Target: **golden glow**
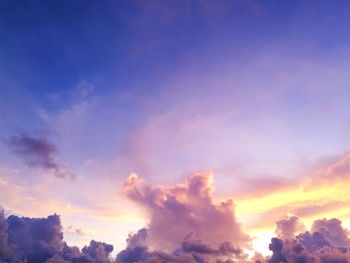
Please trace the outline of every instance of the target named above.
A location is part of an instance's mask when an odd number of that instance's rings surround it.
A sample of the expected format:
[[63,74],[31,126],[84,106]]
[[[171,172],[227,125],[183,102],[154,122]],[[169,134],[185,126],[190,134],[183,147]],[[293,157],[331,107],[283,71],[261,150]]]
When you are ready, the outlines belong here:
[[[275,221],[284,216],[291,215],[295,215],[300,216],[307,229],[310,229],[314,220],[322,218],[337,218],[343,221],[343,227],[350,228],[350,178],[342,178],[342,182],[329,178],[321,180],[306,178],[300,183],[292,186],[286,190],[277,192],[258,198],[255,197],[236,200],[236,215],[245,227],[247,232],[254,238],[252,244],[254,249],[268,256],[269,252],[267,245],[274,235],[275,225]],[[331,172],[329,167],[326,174]]]
[[[274,193],[264,197],[240,200],[236,200],[236,212],[238,217],[244,217],[254,215],[260,215],[265,214],[268,212],[272,213],[280,209],[286,213],[292,213],[299,208],[312,207],[328,207],[322,211],[315,211],[309,215],[303,216],[301,213],[299,216],[307,218],[317,216],[330,216],[335,217],[345,215],[350,213],[350,209],[344,205],[350,202],[350,180],[341,183],[335,182],[334,183],[330,182],[327,184],[322,184],[318,186],[308,183],[283,192]],[[332,203],[340,205],[333,207]]]

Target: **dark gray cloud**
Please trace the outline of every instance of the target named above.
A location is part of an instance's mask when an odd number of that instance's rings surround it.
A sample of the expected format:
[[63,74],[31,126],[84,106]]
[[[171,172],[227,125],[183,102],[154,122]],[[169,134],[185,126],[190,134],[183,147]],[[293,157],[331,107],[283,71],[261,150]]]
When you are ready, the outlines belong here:
[[268,262],[271,263],[277,263],[288,262],[285,257],[282,253],[283,245],[283,241],[280,239],[276,238],[272,238],[270,243],[269,248],[273,253],[272,257],[271,258]]
[[152,255],[148,250],[149,249],[145,246],[137,246],[133,247],[129,247],[122,251],[117,255],[117,259],[116,259],[118,263],[126,263],[143,262],[147,261]]
[[15,154],[29,167],[38,168],[52,172],[55,176],[60,177],[67,177],[72,175],[57,161],[58,149],[54,144],[49,142],[47,138],[42,137],[38,138],[33,137],[25,133],[21,133],[21,134],[11,137],[5,141],[10,150]]
[[268,262],[271,263],[285,262],[292,263],[350,263],[350,254],[349,231],[345,229],[341,226],[341,221],[337,219],[322,219],[314,221],[311,231],[307,231],[298,235],[292,239],[287,239],[283,240],[278,238],[273,238],[269,247],[273,254]]
[[7,230],[8,232],[8,224],[4,216],[4,213],[1,209],[0,211],[0,259],[5,257],[9,255],[10,251],[10,249],[8,243],[8,235]]
[[142,228],[135,234],[134,235],[130,234],[129,235],[126,241],[127,242],[127,246],[125,250],[121,251],[117,256],[116,261],[120,263],[126,263],[143,262],[147,260],[151,255],[146,245],[147,235],[148,237],[148,232],[146,228]]
[[82,250],[83,253],[89,256],[93,259],[94,259],[96,263],[108,263],[109,261],[109,255],[113,250],[113,245],[108,244],[103,242],[99,242],[92,240],[89,246],[85,246]]
[[57,255],[54,255],[54,256],[48,259],[45,263],[69,263],[69,261],[64,260],[61,256]]
[[20,217],[12,215],[5,219],[3,212],[0,213],[0,262],[13,263],[111,263],[110,254],[113,250],[113,246],[103,242],[91,241],[89,246],[85,246],[81,251],[76,247],[69,247],[63,240],[63,235],[61,222],[59,216],[55,214],[44,218],[36,218]]
[[46,218],[34,218],[18,217],[12,215],[7,218],[8,230],[8,242],[11,248],[11,258],[18,260],[25,260],[29,263],[34,263],[43,262],[50,257],[58,253],[62,250],[64,245],[60,217],[57,215],[52,215]]
[[200,240],[194,240],[192,236],[193,233],[191,233],[182,241],[181,246],[182,251],[186,252],[187,253],[192,253],[203,254],[220,256],[221,255],[238,255],[242,253],[243,251],[237,247],[234,246],[231,242],[227,241],[219,244],[215,247],[209,244],[204,243]]

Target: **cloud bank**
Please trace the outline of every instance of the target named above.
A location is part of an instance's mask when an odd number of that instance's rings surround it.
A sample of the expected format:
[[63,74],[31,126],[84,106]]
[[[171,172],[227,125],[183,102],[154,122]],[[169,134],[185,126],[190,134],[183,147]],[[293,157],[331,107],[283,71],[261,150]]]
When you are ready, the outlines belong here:
[[276,237],[272,238],[271,243],[266,245],[271,251],[273,255],[265,257],[257,252],[252,256],[248,256],[245,249],[250,248],[251,237],[245,233],[235,218],[233,201],[229,200],[218,203],[214,202],[212,196],[213,189],[211,185],[212,179],[211,173],[196,173],[191,176],[182,184],[173,187],[153,186],[145,184],[135,175],[131,175],[126,181],[123,188],[127,196],[143,208],[149,219],[147,227],[141,229],[134,234],[129,234],[126,243],[126,248],[120,251],[113,259],[111,255],[114,247],[109,244],[92,240],[89,245],[81,248],[69,246],[64,240],[60,216],[56,214],[43,218],[31,218],[12,215],[6,217],[3,210],[0,214],[0,263],[148,263],[249,263],[278,263],[282,262],[295,263],[350,263],[350,231],[342,227],[341,221],[337,219],[320,219],[314,221],[311,227],[307,232],[300,218],[293,216],[283,218],[276,222]]

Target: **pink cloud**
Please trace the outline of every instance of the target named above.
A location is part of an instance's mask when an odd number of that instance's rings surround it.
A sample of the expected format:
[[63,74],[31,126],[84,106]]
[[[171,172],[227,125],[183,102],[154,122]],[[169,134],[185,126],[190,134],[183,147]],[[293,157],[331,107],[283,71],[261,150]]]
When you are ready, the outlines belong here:
[[139,204],[145,211],[149,219],[148,226],[150,242],[155,247],[165,248],[170,250],[176,248],[186,236],[191,235],[196,239],[206,244],[216,244],[226,242],[232,242],[235,246],[248,247],[250,239],[241,229],[240,225],[236,220],[234,212],[234,204],[231,199],[218,203],[214,203],[212,195],[214,190],[212,186],[212,176],[210,172],[205,172],[201,173],[196,173],[191,176],[182,184],[172,187],[155,186],[143,185],[136,175],[129,176],[124,185],[124,191],[129,198]]

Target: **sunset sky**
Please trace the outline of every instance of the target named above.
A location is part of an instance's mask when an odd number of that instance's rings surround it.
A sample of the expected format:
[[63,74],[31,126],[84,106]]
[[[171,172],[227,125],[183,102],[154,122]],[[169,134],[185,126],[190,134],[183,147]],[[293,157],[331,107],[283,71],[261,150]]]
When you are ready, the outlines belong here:
[[191,202],[192,182],[200,178],[212,202],[229,207],[232,198],[232,216],[241,225],[234,235],[251,235],[253,249],[269,256],[268,242],[275,235],[276,221],[289,216],[298,216],[309,229],[315,219],[337,218],[350,230],[350,4],[347,0],[268,1],[252,0],[144,0],[87,1],[1,0],[0,5],[0,203],[6,214],[31,217],[46,217],[55,213],[61,215],[64,237],[68,244],[82,247],[93,239],[114,244],[115,252],[124,249],[129,232],[135,233],[141,228],[158,229],[153,217],[158,211],[153,207],[173,195],[184,203]]

